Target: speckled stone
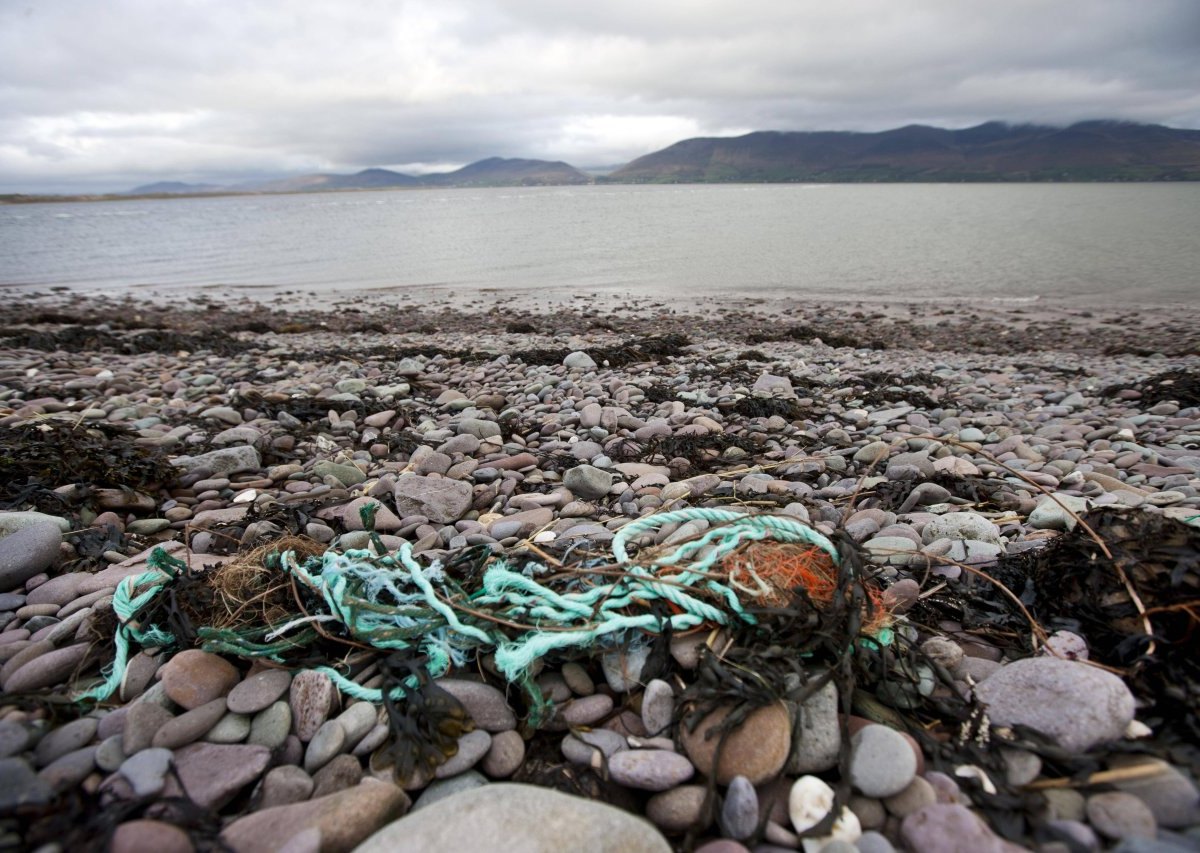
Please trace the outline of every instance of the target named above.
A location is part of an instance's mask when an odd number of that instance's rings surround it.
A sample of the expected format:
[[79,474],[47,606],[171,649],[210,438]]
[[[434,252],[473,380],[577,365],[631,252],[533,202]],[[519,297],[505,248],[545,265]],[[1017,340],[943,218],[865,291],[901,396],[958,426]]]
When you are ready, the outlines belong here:
[[311,740],[328,718],[334,706],[337,692],[328,676],[311,670],[306,670],[296,675],[290,684],[289,701],[295,733],[304,744]]

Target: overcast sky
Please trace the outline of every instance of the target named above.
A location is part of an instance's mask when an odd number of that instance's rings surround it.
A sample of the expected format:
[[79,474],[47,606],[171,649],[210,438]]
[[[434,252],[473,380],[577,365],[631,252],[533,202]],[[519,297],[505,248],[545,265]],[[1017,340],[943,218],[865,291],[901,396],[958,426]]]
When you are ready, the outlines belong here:
[[772,129],[880,130],[914,122],[961,128],[992,119],[1059,124],[1087,118],[1116,118],[1200,128],[1200,2],[1193,0],[483,0],[0,0],[0,192],[113,190],[157,180],[230,182],[253,177],[382,166],[415,172],[452,167],[490,156],[560,159],[582,167],[621,163],[684,138]]

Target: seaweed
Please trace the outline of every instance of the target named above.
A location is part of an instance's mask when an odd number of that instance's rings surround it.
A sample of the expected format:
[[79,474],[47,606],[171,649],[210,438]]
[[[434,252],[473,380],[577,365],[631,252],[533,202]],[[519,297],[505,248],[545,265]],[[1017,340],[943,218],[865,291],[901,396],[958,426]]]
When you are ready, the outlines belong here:
[[[1030,609],[1051,627],[1071,630],[1086,638],[1092,659],[1130,670],[1128,681],[1140,704],[1139,719],[1149,725],[1179,761],[1186,761],[1194,772],[1200,772],[1200,662],[1194,652],[1200,629],[1200,529],[1157,513],[1105,509],[1087,514],[1080,525],[1039,552],[1016,560],[1028,572],[1035,595]],[[1103,541],[1103,546],[1090,536],[1088,527]]]
[[615,460],[625,462],[634,461],[652,464],[681,464],[686,469],[706,469],[720,462],[722,453],[733,446],[749,454],[758,451],[760,447],[752,440],[737,435],[708,433],[701,435],[658,435],[644,442],[624,438],[608,447],[608,455]]
[[354,411],[360,418],[394,408],[394,404],[385,403],[377,400],[316,398],[303,395],[294,395],[282,401],[268,400],[259,393],[251,391],[244,394],[235,395],[228,405],[236,409],[251,408],[272,419],[277,418],[280,413],[286,413],[302,422],[323,419],[331,410],[340,413]]
[[763,418],[778,416],[790,421],[800,420],[810,412],[794,399],[784,398],[772,398],[746,397],[737,401],[731,409],[733,413],[749,418]]
[[1108,386],[1101,391],[1102,396],[1111,398],[1126,390],[1134,390],[1140,392],[1140,402],[1147,405],[1153,405],[1163,402],[1176,402],[1182,407],[1200,406],[1200,375],[1185,369],[1178,369],[1163,372],[1150,377],[1139,383],[1131,385],[1122,385],[1116,384]]
[[[120,426],[106,423],[84,423],[71,419],[47,418],[18,425],[0,426],[0,508],[11,509],[30,504],[41,510],[53,513],[74,502],[52,491],[57,485],[74,484],[90,487],[124,488],[151,493],[179,474],[162,449],[136,444],[136,434]],[[74,501],[87,497],[88,488],[77,490]]]
[[946,488],[953,497],[980,506],[990,504],[1004,488],[1002,482],[975,476],[960,477],[945,472],[939,472],[929,476],[911,480],[894,480],[881,483],[873,487],[873,493],[878,502],[878,507],[888,511],[896,511],[902,506],[909,495],[916,487],[925,483],[932,483]]
[[789,340],[808,343],[818,339],[827,346],[838,348],[843,347],[856,348],[883,349],[887,348],[883,342],[876,340],[863,341],[856,337],[845,334],[832,328],[819,329],[806,324],[797,324],[781,329],[752,332],[746,335],[746,342],[753,344]]
[[397,652],[379,660],[379,666],[382,679],[380,687],[392,737],[391,744],[384,747],[393,764],[396,779],[411,779],[417,772],[430,773],[458,752],[457,741],[462,735],[474,730],[475,725],[459,700],[435,683],[429,676],[424,657]]
[[73,353],[96,351],[109,351],[129,355],[156,353],[194,352],[205,350],[220,355],[234,355],[259,346],[254,341],[241,341],[222,331],[212,330],[191,334],[159,329],[154,329],[131,335],[115,334],[106,327],[69,326],[57,331],[43,331],[21,327],[0,328],[0,336],[8,347],[32,349],[48,352],[59,351]]
[[869,371],[861,375],[860,380],[869,389],[860,395],[864,405],[874,406],[894,402],[906,402],[919,408],[930,409],[944,405],[924,391],[910,386],[940,387],[943,383],[940,378],[925,372],[915,372],[906,376],[882,371]]
[[[659,360],[680,355],[684,347],[690,344],[690,339],[682,333],[670,333],[665,335],[647,337],[608,347],[588,347],[585,352],[598,364],[613,367],[621,367],[634,363]],[[559,364],[573,351],[565,348],[535,349],[513,351],[511,357],[533,365],[550,365]]]

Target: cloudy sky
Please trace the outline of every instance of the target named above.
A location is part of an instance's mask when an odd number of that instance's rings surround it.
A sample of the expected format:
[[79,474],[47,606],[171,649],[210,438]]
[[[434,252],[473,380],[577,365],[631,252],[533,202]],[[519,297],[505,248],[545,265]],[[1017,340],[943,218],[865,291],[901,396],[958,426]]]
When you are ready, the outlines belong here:
[[230,182],[258,177],[381,166],[417,172],[456,166],[489,156],[561,159],[582,167],[618,164],[689,136],[738,134],[757,129],[884,129],[915,122],[962,128],[990,119],[1060,123],[1089,118],[1118,118],[1200,128],[1200,2],[1193,0],[562,0],[0,0],[0,192],[117,190],[156,180]]

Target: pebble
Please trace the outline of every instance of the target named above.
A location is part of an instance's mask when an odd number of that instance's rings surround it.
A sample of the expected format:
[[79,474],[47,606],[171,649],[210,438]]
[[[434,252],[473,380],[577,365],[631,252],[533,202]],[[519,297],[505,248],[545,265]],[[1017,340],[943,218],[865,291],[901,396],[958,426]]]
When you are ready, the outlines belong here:
[[317,799],[265,808],[235,820],[222,830],[220,840],[239,853],[275,853],[279,848],[281,839],[289,839],[309,830],[315,830],[320,839],[320,849],[325,850],[347,851],[354,850],[375,831],[406,812],[409,805],[408,795],[394,785],[367,778],[354,786]]
[[57,792],[66,791],[78,785],[96,769],[95,755],[98,747],[94,745],[75,750],[59,757],[45,767],[38,773],[38,777]]
[[122,823],[115,830],[111,840],[110,853],[191,853],[195,849],[187,832],[171,823],[147,819],[139,819]]
[[884,798],[899,794],[912,782],[917,771],[917,762],[912,748],[901,734],[884,725],[866,725],[851,737],[850,779],[857,790],[869,797]]
[[624,648],[603,654],[601,658],[602,671],[609,686],[615,693],[628,693],[640,686],[642,671],[648,659],[650,651],[648,645],[629,649]]
[[980,853],[1003,853],[1004,849],[1001,841],[980,818],[962,805],[940,803],[927,806],[905,817],[901,826],[901,837],[909,849],[929,853],[960,853],[964,851],[976,851]]
[[587,732],[582,731],[565,737],[561,745],[561,751],[568,760],[578,764],[593,765],[597,752],[607,758],[618,752],[630,748],[627,739],[617,732],[606,729],[595,729]]
[[299,802],[309,799],[315,789],[315,783],[312,777],[301,768],[293,765],[283,765],[270,769],[263,778],[259,790],[258,809],[266,809]]
[[27,581],[53,565],[59,559],[62,533],[57,523],[43,522],[21,527],[0,538],[0,591],[12,590],[23,586]]
[[304,755],[304,770],[311,774],[315,772],[327,763],[344,749],[346,745],[346,735],[345,730],[337,720],[329,720],[324,722],[310,740]]
[[267,708],[255,715],[251,722],[250,730],[245,741],[250,744],[261,745],[271,749],[281,746],[286,740],[292,728],[292,713],[290,703],[283,701],[277,701]]
[[687,781],[694,775],[695,769],[690,761],[682,755],[671,751],[655,749],[621,750],[609,757],[608,768],[611,778],[617,783],[640,790],[663,791]]
[[[881,354],[796,341],[763,343],[769,368],[742,375],[733,342],[702,338],[670,361],[611,371],[590,356],[610,332],[565,328],[555,344],[580,353],[578,368],[533,364],[507,355],[475,362],[441,356],[326,363],[318,336],[347,341],[329,330],[276,342],[287,354],[84,356],[67,360],[18,350],[0,370],[0,382],[26,375],[6,391],[7,423],[58,411],[131,425],[143,443],[184,452],[232,441],[214,453],[177,457],[187,473],[159,489],[123,490],[114,483],[96,483],[95,502],[115,507],[93,518],[74,509],[78,489],[65,486],[64,517],[0,511],[0,557],[15,546],[10,531],[41,523],[58,536],[45,566],[0,593],[0,686],[60,690],[77,671],[91,679],[107,653],[102,643],[89,661],[80,631],[88,622],[104,625],[120,580],[145,570],[147,552],[131,556],[133,540],[107,543],[102,566],[54,574],[54,565],[83,556],[71,531],[110,524],[116,534],[153,537],[196,568],[220,559],[215,524],[248,541],[284,532],[269,520],[245,524],[249,508],[294,504],[308,517],[304,532],[336,547],[369,547],[357,509],[377,505],[376,526],[390,549],[405,541],[438,560],[470,544],[495,548],[535,536],[542,548],[587,547],[599,553],[626,520],[649,511],[744,497],[777,499],[783,513],[832,531],[841,524],[868,548],[899,614],[936,582],[961,595],[957,569],[937,565],[923,584],[926,555],[985,566],[1008,554],[1035,553],[1075,524],[1040,492],[993,461],[998,459],[1077,506],[1126,506],[1187,522],[1200,504],[1200,452],[1193,439],[1200,410],[1177,403],[1144,404],[1132,389],[1104,397],[1092,381],[1057,374],[1059,365],[1127,385],[1182,363],[1173,355],[1114,357],[1032,352],[989,375],[991,359],[943,348],[951,315],[923,328],[937,354],[895,347]],[[275,762],[301,763],[327,749],[332,719],[344,732],[343,744],[311,777],[293,764],[308,797],[359,791],[363,761],[387,744],[390,731],[373,705],[342,700],[331,684],[297,697],[282,670],[236,672],[249,662],[215,657],[235,670],[231,685],[189,710],[168,669],[153,679],[171,652],[134,653],[117,696],[125,705],[99,719],[58,726],[27,710],[0,710],[0,754],[43,768],[30,790],[44,799],[58,786],[82,784],[88,794],[129,760],[169,747],[187,758],[224,718],[232,748],[265,747]],[[601,755],[673,753],[676,703],[710,631],[697,630],[670,643],[679,669],[659,679],[645,667],[651,643],[610,655],[599,667],[584,656],[538,678],[561,708],[551,730],[535,735],[530,755],[503,692],[479,683],[467,702],[478,725],[453,758],[498,778],[524,778],[523,764],[560,738],[567,760],[605,770]],[[882,836],[800,842],[768,787],[789,793],[796,774],[834,775],[840,742],[835,689],[828,688],[797,711],[796,729],[769,726],[741,756],[735,775],[767,774],[754,796],[774,812],[760,848],[892,849]],[[1050,678],[1014,704],[1071,730],[1059,744],[1124,737],[1125,697],[1103,685],[1056,701]],[[971,806],[952,778],[931,771],[884,800],[855,795],[852,817],[901,841],[903,823],[935,806]],[[1002,663],[999,647],[954,642],[933,626],[918,638],[931,661],[987,694],[1027,663]],[[1164,827],[1183,829],[1198,824],[1196,786],[1165,763],[1161,774],[1120,784]],[[633,441],[723,435],[753,440],[722,452],[721,475],[685,470],[679,460],[626,461],[620,451]],[[698,823],[704,785],[687,783],[651,795],[611,788],[652,818],[663,803],[694,804],[686,824]],[[1091,846],[1083,798],[1073,791],[1051,791],[1049,811],[1071,837]],[[319,829],[292,818],[271,839],[293,853],[323,845],[345,822]],[[990,512],[962,503],[953,480],[974,476],[1001,486]],[[798,399],[803,417],[746,417],[734,407],[743,400]],[[1036,756],[991,744],[1005,761],[1005,782],[1020,785],[1041,772]],[[234,792],[224,819],[236,826],[242,806],[302,805],[248,794],[253,777]],[[427,787],[430,795],[481,784],[488,777],[470,770]],[[298,396],[330,401],[316,416],[267,409]],[[1163,830],[1157,838],[1103,836],[1125,851],[1182,839]],[[874,370],[896,373],[886,402],[866,401]],[[718,789],[717,810],[737,805],[745,784],[728,776]],[[1025,678],[990,697],[992,723],[1004,715],[1005,695],[1029,688]],[[1057,633],[1050,646],[1082,660],[1089,644]],[[678,542],[707,527],[695,522],[664,530],[654,541]],[[768,770],[779,730],[793,762]],[[876,505],[847,514],[845,501],[861,487]],[[490,323],[486,349],[506,351],[512,342]],[[441,346],[458,332],[421,333],[422,346]],[[750,328],[738,308],[720,320],[724,329]],[[895,329],[872,319],[862,323],[892,343]],[[1002,850],[1005,843],[985,832],[974,847]],[[733,837],[707,843],[710,849],[745,850]],[[46,399],[29,402],[22,391],[33,378]],[[231,776],[252,770],[255,754],[243,754]],[[938,405],[908,394],[909,382],[932,393]],[[420,436],[411,453],[393,438]],[[378,687],[378,671],[365,670],[359,680]],[[263,470],[260,448],[282,463]],[[727,814],[720,821],[728,834],[742,834]],[[398,331],[398,345],[412,345],[416,334]],[[464,747],[488,740],[481,758]]]
[[118,771],[130,784],[135,795],[139,797],[148,797],[158,794],[164,787],[167,773],[173,759],[172,750],[161,748],[149,748],[140,751],[126,759],[120,766]]
[[226,698],[228,709],[232,712],[240,714],[253,714],[266,708],[282,697],[290,688],[292,677],[288,671],[280,669],[266,669],[247,678],[232,688]]
[[487,731],[477,729],[461,736],[457,743],[458,751],[436,770],[434,776],[439,779],[456,775],[470,769],[481,760],[488,753],[493,739]]
[[731,711],[728,707],[718,708],[703,719],[692,732],[681,727],[680,738],[684,750],[699,772],[706,776],[715,775],[719,784],[728,785],[736,775],[744,775],[756,786],[776,776],[783,770],[791,749],[792,735],[790,714],[782,703],[756,709],[748,714],[743,722],[726,737],[719,766],[715,766],[718,736],[705,740],[706,733],[720,724]]
[[362,764],[359,759],[351,755],[342,754],[335,757],[312,775],[315,786],[311,797],[315,799],[355,786],[364,778],[364,772]]
[[[225,745],[198,743],[174,751],[175,765],[179,780],[191,799],[202,808],[220,809],[246,786],[253,782],[266,770],[271,758],[270,750],[256,745]],[[168,777],[164,795],[169,796],[181,794],[174,778]]]
[[591,696],[595,691],[594,682],[584,667],[575,662],[567,662],[561,669],[562,676],[568,686],[577,696]]
[[350,705],[335,720],[344,728],[346,748],[351,749],[361,741],[375,726],[379,722],[380,712],[378,707],[368,702],[361,701]]
[[291,681],[288,700],[294,731],[302,742],[307,743],[328,719],[336,700],[337,691],[327,675],[313,670],[306,670],[297,674]]
[[164,689],[171,700],[188,711],[226,695],[241,680],[238,671],[231,663],[216,655],[194,649],[187,649],[176,654],[162,666],[159,672]]
[[0,813],[6,814],[23,805],[42,805],[48,802],[53,794],[53,789],[47,782],[39,778],[27,762],[19,757],[0,758]]
[[937,803],[937,792],[929,782],[920,776],[916,776],[902,791],[885,798],[883,802],[888,812],[900,818],[904,818],[926,806]]
[[44,767],[66,754],[79,749],[91,742],[98,729],[98,720],[88,717],[84,717],[72,721],[63,726],[48,733],[38,742],[34,755],[36,767]]
[[450,693],[461,703],[477,727],[487,732],[492,733],[516,729],[516,718],[502,692],[487,684],[459,679],[444,679],[437,680],[438,686]]
[[595,694],[591,696],[578,698],[571,701],[562,712],[562,718],[569,726],[590,726],[600,721],[613,711],[614,703],[612,697],[605,694]]
[[246,739],[251,729],[251,720],[249,716],[242,714],[227,713],[205,734],[203,739],[208,743],[231,744],[240,743]]
[[131,756],[152,745],[154,737],[164,726],[174,719],[174,715],[160,704],[143,699],[130,706],[124,721],[122,740],[122,750],[127,756]]
[[0,720],[0,759],[8,758],[25,750],[33,739],[29,730],[21,724],[8,720]]
[[526,752],[525,741],[515,729],[493,734],[489,748],[480,765],[483,772],[493,779],[503,779],[512,776],[523,764]]
[[1047,529],[1068,531],[1073,529],[1077,523],[1076,517],[1084,514],[1087,509],[1087,500],[1078,496],[1057,492],[1052,495],[1043,496],[1027,520],[1029,526],[1036,529]]
[[226,714],[226,699],[218,698],[169,720],[154,732],[150,743],[155,747],[173,749],[188,745],[200,739],[210,732]]
[[641,715],[643,724],[649,733],[654,734],[665,732],[673,721],[675,709],[675,698],[671,687],[667,682],[660,679],[652,679],[647,684],[642,696]]
[[1159,768],[1158,774],[1114,782],[1113,786],[1119,790],[1137,797],[1149,807],[1158,825],[1171,829],[1180,829],[1200,824],[1200,792],[1195,783],[1176,768],[1163,761],[1142,756],[1114,756],[1111,762],[1112,769],[1150,765]]
[[726,836],[736,840],[747,840],[757,829],[759,818],[759,801],[755,788],[747,778],[739,775],[734,778],[728,786],[719,816],[719,825]]
[[706,820],[703,809],[707,793],[707,785],[685,784],[653,795],[646,803],[646,816],[658,827],[669,833],[677,833],[692,829],[706,829],[712,819]]
[[[567,848],[579,850],[618,850],[630,853],[669,853],[671,846],[648,822],[613,806],[545,788],[511,783],[497,783],[464,791],[421,809],[383,828],[357,848],[356,853],[422,853],[426,851],[461,849],[463,839],[504,839],[508,849],[531,853],[558,853]],[[569,831],[569,841],[564,839],[564,831]]]
[[1132,794],[1117,791],[1092,794],[1086,798],[1085,812],[1089,823],[1097,832],[1110,839],[1141,838],[1154,839],[1157,831],[1157,823],[1152,812],[1148,806]]
[[976,686],[976,696],[987,705],[991,724],[1004,726],[1026,725],[1052,738],[1058,745],[1071,752],[1082,752],[1099,743],[1121,738],[1134,716],[1134,698],[1120,677],[1085,664],[1048,657],[1034,657],[1012,662],[999,668]]
[[842,741],[838,713],[838,695],[836,687],[831,681],[799,705],[798,720],[799,724],[794,734],[793,750],[787,766],[787,773],[797,775],[822,772],[835,766],[839,759]]
[[[61,684],[73,673],[79,669],[91,649],[90,644],[81,643],[54,650],[39,649],[39,653],[3,678],[2,686],[5,691],[13,694],[31,692]],[[50,647],[51,643],[45,643],[46,647]],[[10,664],[18,658],[9,660]]]
[[612,474],[588,464],[582,464],[567,470],[563,476],[563,484],[574,494],[578,497],[585,500],[596,500],[605,496],[611,487],[613,480]]

